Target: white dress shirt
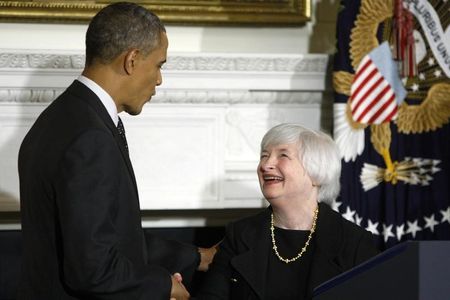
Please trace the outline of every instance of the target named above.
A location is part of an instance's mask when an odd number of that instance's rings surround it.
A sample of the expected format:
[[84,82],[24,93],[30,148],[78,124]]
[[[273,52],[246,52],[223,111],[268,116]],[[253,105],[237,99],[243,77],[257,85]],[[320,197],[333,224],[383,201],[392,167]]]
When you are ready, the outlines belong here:
[[103,104],[115,125],[117,128],[118,120],[118,114],[116,105],[111,96],[101,87],[96,83],[90,79],[82,75],[78,75],[80,76],[76,79],[85,85],[96,94]]

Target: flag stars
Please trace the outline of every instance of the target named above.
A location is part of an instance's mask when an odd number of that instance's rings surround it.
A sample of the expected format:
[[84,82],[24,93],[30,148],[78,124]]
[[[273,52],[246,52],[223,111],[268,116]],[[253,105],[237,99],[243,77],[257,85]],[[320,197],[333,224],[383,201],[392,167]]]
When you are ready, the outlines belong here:
[[424,216],[424,219],[426,223],[425,226],[425,228],[429,228],[433,233],[434,231],[434,227],[440,223],[436,221],[435,218],[434,214],[433,214],[429,217]]
[[430,57],[427,62],[429,66],[433,66],[435,63],[434,58]]
[[333,203],[332,201],[331,206],[334,211],[339,212],[339,208],[342,204],[343,203],[335,200],[333,200]]
[[[367,225],[365,229],[373,234],[381,237],[382,236],[385,243],[391,238],[400,242],[404,236],[411,234],[412,238],[407,239],[416,239],[417,233],[427,229],[434,233],[435,227],[439,228],[440,224],[449,223],[450,225],[450,206],[437,212],[430,215],[429,217],[423,215],[424,225],[419,227],[419,218],[412,221],[406,221],[406,223],[400,224],[393,224],[389,225],[382,222],[374,222],[362,216],[360,216],[356,210],[351,210],[349,206],[345,206],[345,213],[341,213],[344,218],[362,227],[361,224],[364,220],[367,220]],[[427,164],[434,165],[440,162],[431,160],[429,161],[424,161],[423,164]],[[337,202],[338,207],[342,205],[342,202]],[[440,212],[442,217],[438,217]],[[331,205],[335,205],[334,201]]]
[[411,86],[411,89],[413,92],[417,92],[419,89],[419,85],[416,83],[415,83]]
[[425,78],[426,78],[424,73],[421,72],[420,74],[419,72],[419,76],[418,76],[420,80],[425,80]]
[[361,226],[361,223],[363,218],[361,217],[357,214],[355,216],[355,223],[359,226]]
[[443,211],[445,210],[440,210],[440,212],[442,215],[441,223],[448,222],[450,225],[450,207],[448,207],[447,210]]
[[433,73],[436,78],[438,78],[442,76],[442,71],[438,69],[433,72]]
[[354,223],[355,221],[353,216],[354,216],[356,212],[351,210],[349,206],[347,206],[346,211],[342,216],[346,219]]
[[378,226],[378,222],[374,222],[374,223],[370,220],[368,220],[368,224],[366,228],[366,230],[370,232],[375,235],[379,235],[379,232],[377,228]]
[[384,237],[384,240],[386,243],[390,236],[391,237],[395,237],[392,231],[392,229],[393,225],[385,226],[387,225],[383,224],[383,229],[382,233]]
[[398,241],[400,241],[402,237],[405,234],[404,227],[406,225],[402,224],[398,226],[396,226],[396,236]]
[[408,227],[406,234],[407,233],[413,234],[412,235],[414,239],[417,233],[417,232],[422,230],[418,225],[418,221],[416,220],[413,222],[411,222],[407,221]]

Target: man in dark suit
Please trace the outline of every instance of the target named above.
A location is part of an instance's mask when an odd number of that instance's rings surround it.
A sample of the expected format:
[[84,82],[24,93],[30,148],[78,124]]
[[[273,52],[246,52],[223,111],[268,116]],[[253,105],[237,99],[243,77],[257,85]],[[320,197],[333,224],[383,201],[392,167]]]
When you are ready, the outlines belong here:
[[196,268],[205,269],[208,263],[203,249],[153,237],[147,244],[141,225],[140,211],[137,187],[128,152],[123,125],[117,114],[124,111],[132,115],[140,114],[143,106],[155,93],[155,87],[162,83],[161,68],[166,60],[168,41],[164,27],[157,16],[141,6],[130,3],[116,3],[103,8],[92,20],[86,33],[86,66],[81,76],[39,116],[22,143],[19,154],[19,167],[23,245],[24,249],[22,273],[18,299],[189,299],[189,294],[181,282],[181,275],[174,272],[191,275]]

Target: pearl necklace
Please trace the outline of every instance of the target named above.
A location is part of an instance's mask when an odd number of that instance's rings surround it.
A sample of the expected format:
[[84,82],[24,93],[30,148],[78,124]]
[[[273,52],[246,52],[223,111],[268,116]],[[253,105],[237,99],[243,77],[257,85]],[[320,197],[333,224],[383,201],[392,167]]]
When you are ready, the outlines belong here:
[[303,255],[307,248],[311,240],[313,233],[315,232],[317,219],[319,210],[319,205],[315,210],[313,220],[312,227],[308,236],[307,240],[305,244],[302,248],[298,255],[292,258],[284,258],[279,254],[277,246],[276,247],[274,228],[274,217],[272,212],[271,217],[271,226],[270,226],[273,249],[275,253],[279,260],[286,263],[287,264],[291,262],[293,262],[297,260]]

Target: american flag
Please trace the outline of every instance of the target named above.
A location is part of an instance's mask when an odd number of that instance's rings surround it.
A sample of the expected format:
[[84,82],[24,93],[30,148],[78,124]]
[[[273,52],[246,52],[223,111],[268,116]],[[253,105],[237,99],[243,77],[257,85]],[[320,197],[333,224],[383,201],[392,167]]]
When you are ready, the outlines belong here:
[[384,42],[363,58],[357,69],[351,89],[351,95],[350,99],[352,116],[354,121],[365,124],[379,124],[390,121],[396,117],[399,105],[407,94],[399,78],[396,66],[392,58],[388,43]]
[[[418,75],[403,82],[408,92],[404,99],[398,72],[391,69],[398,66],[392,61],[390,46],[382,43],[388,40],[392,29],[389,25],[393,17],[393,1],[377,0],[340,0],[341,7],[336,28],[337,40],[337,51],[334,56],[333,83],[335,92],[334,113],[334,137],[341,150],[342,159],[341,191],[340,196],[333,204],[333,208],[338,211],[347,219],[372,232],[380,249],[385,249],[407,240],[450,240],[450,129],[449,98],[450,78],[445,76],[425,37],[424,30],[416,21],[413,29],[422,36],[423,56],[417,60]],[[442,25],[448,26],[448,12],[450,8],[450,1],[430,1],[428,8],[436,11]],[[389,161],[397,182],[387,181],[385,177],[388,166]],[[375,148],[376,140],[383,141],[382,145],[386,151],[381,153]],[[425,127],[425,118],[437,123],[434,127]],[[405,131],[405,118],[409,120],[409,126],[417,130]],[[385,133],[386,140],[379,139],[381,130]],[[405,114],[405,107],[410,111],[416,114]],[[371,174],[372,181],[367,186],[368,178]]]

